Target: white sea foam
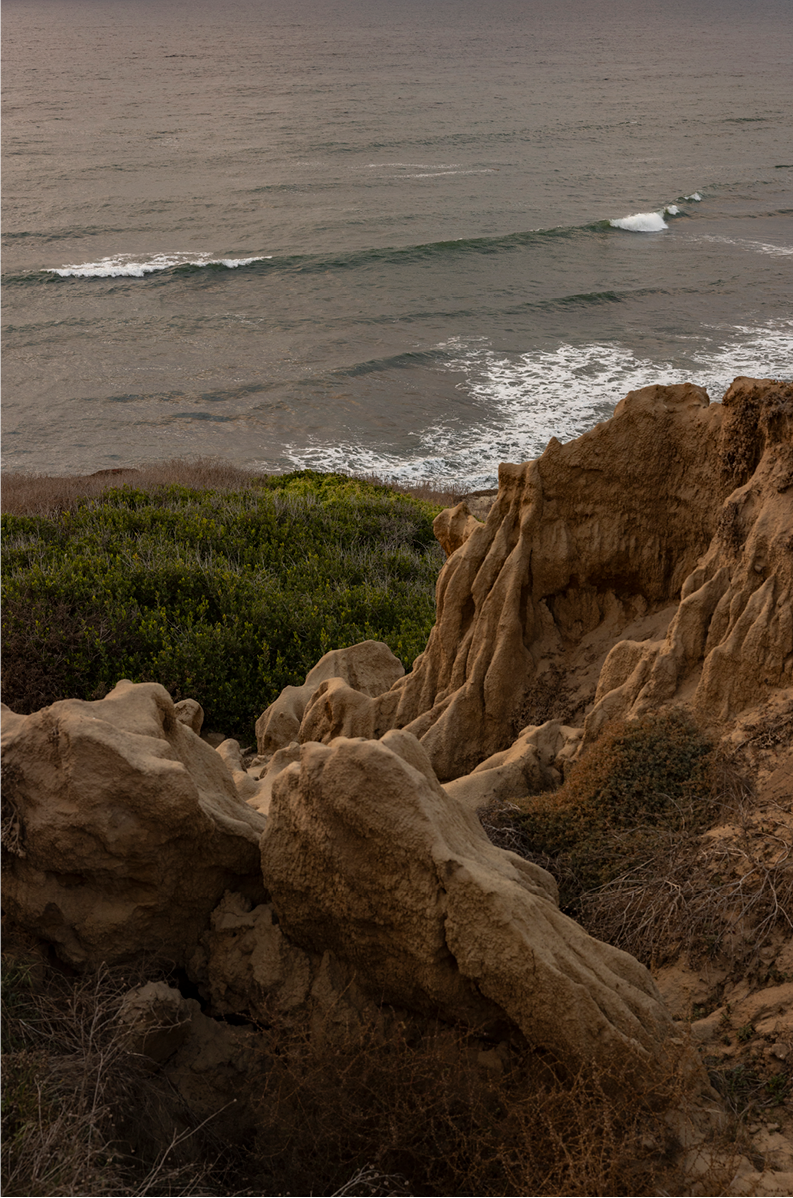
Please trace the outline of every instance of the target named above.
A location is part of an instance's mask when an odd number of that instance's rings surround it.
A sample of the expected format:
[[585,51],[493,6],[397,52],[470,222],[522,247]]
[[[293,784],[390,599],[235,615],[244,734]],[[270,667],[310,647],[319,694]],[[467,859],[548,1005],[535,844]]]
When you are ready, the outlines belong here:
[[123,254],[105,258],[95,262],[67,265],[60,268],[49,268],[47,272],[56,274],[61,277],[98,278],[132,277],[141,278],[146,275],[167,270],[175,266],[192,265],[198,267],[213,265],[222,265],[232,269],[271,257],[271,255],[242,258],[215,258],[207,253],[183,253],[175,252],[168,254],[157,254],[145,260],[135,260],[132,255]]
[[469,175],[487,173],[495,173],[494,168],[475,168],[477,169],[445,170],[438,170],[405,175],[400,177],[409,178],[423,178],[438,177],[452,175]]
[[676,204],[672,204],[665,207],[663,211],[663,215],[674,216],[681,215],[681,210]]
[[701,202],[703,198],[699,192],[695,191],[693,194],[687,195],[683,197],[685,200],[697,202]]
[[367,164],[369,169],[386,168],[397,168],[421,170],[430,170],[434,171],[453,170],[461,168],[464,164],[438,164],[395,162],[388,162],[384,163],[373,163]]
[[[667,384],[688,380],[707,388],[712,400],[718,400],[736,375],[790,377],[793,358],[793,321],[758,327],[743,326],[715,329],[712,341],[706,331],[695,350],[686,342],[686,366],[642,358],[624,346],[611,344],[561,345],[554,351],[528,353],[509,360],[494,353],[485,339],[471,340],[456,339],[438,347],[451,354],[446,368],[465,374],[465,387],[481,414],[478,422],[436,424],[417,433],[415,450],[410,454],[387,453],[350,442],[286,448],[285,455],[294,465],[377,474],[410,482],[429,478],[457,480],[470,489],[494,486],[500,461],[528,461],[540,455],[553,435],[566,442],[611,415],[615,404],[628,392],[654,383]],[[712,347],[718,336],[719,348]]]
[[609,222],[612,227],[634,232],[656,232],[669,228],[659,212],[647,212],[639,213],[618,219],[614,219]]
[[771,243],[765,243],[749,239],[737,238],[731,238],[720,235],[703,235],[697,240],[733,245],[754,252],[784,257],[793,255],[793,246],[781,246]]

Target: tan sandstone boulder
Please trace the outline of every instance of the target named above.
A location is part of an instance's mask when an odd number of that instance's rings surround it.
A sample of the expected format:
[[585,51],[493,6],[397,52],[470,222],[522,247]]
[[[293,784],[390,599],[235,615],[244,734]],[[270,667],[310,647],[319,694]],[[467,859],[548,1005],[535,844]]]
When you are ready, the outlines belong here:
[[650,1072],[673,1043],[673,1026],[647,970],[625,953],[593,939],[558,909],[555,881],[542,869],[491,845],[474,815],[444,793],[421,746],[411,734],[392,730],[379,743],[339,738],[331,746],[309,743],[302,747],[300,763],[288,767],[276,780],[267,828],[261,842],[263,871],[282,932],[307,952],[331,951],[355,973],[358,981],[373,997],[450,1020],[494,1028],[515,1024],[532,1043],[574,1068],[587,1059],[613,1064],[615,1052]]
[[[126,992],[119,1009],[118,1021],[127,1049],[152,1061],[162,1072],[195,1119],[211,1120],[215,1132],[227,1140],[236,1141],[251,1133],[256,1118],[247,1103],[254,1086],[257,1049],[261,1051],[256,1031],[252,1026],[233,1026],[206,1016],[195,999],[185,999],[179,991],[163,982],[151,982]],[[167,1120],[173,1117],[167,1109],[160,1111],[160,1119]],[[178,1136],[184,1127],[174,1126],[172,1134]]]
[[433,523],[433,530],[436,537],[448,557],[464,544],[473,531],[479,527],[481,522],[471,512],[467,502],[463,501],[453,508],[446,509],[437,516]]
[[443,788],[448,795],[475,812],[489,805],[520,796],[555,789],[562,781],[564,764],[575,757],[579,749],[583,733],[581,729],[566,727],[558,721],[550,721],[543,725],[524,728],[510,748],[490,756],[469,774],[444,784]]
[[340,678],[356,692],[369,697],[374,697],[388,691],[392,684],[404,675],[404,667],[384,642],[366,641],[344,649],[331,650],[309,671],[302,686],[286,687],[275,702],[268,707],[256,722],[258,754],[268,755],[297,740],[306,706],[321,684],[329,679]]
[[[293,741],[277,751],[270,757],[265,766],[259,773],[259,777],[253,783],[253,789],[248,792],[247,786],[245,798],[248,804],[264,815],[268,813],[271,801],[273,785],[277,777],[286,767],[299,759],[300,753],[300,746],[297,741]],[[242,788],[238,787],[239,792],[242,793]]]
[[64,700],[27,717],[4,709],[2,737],[3,783],[4,908],[23,927],[56,945],[61,957],[78,966],[120,961],[141,953],[180,962],[190,953],[220,897],[229,886],[258,898],[263,896],[257,849],[265,818],[240,799],[224,760],[179,719],[167,691],[160,685],[121,682],[101,701]]
[[203,709],[196,700],[187,698],[180,701],[174,704],[174,710],[177,720],[189,727],[199,736],[202,729],[204,718],[204,714]]

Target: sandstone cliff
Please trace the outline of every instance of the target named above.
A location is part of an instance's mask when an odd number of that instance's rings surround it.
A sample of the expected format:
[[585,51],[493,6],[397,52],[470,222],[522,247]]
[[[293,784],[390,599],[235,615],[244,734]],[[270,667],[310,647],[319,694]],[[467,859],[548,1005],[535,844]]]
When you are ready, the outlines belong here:
[[[790,727],[793,710],[793,384],[737,378],[720,405],[690,383],[628,394],[610,419],[566,446],[553,439],[537,462],[501,466],[498,496],[482,522],[463,504],[438,516],[436,532],[448,555],[437,584],[437,621],[425,650],[408,676],[384,644],[370,642],[326,654],[299,687],[289,687],[257,722],[259,756],[252,767],[232,740],[213,750],[200,739],[201,711],[196,702],[173,703],[162,687],[122,682],[101,702],[64,701],[26,718],[5,710],[3,734],[5,895],[10,915],[77,968],[152,954],[182,965],[213,1014],[264,1019],[274,1010],[353,1025],[386,1004],[514,1039],[570,1071],[620,1060],[637,1089],[682,1070],[691,1101],[714,1103],[704,1072],[647,969],[628,954],[595,939],[559,910],[556,885],[546,870],[490,843],[475,814],[484,804],[554,789],[612,719],[632,720],[672,705],[684,708],[718,741],[743,749],[766,728],[783,729],[752,768],[773,787],[775,837],[789,846],[773,859],[780,871],[790,855]],[[774,1051],[786,1059],[793,994],[774,995]],[[782,1193],[786,1181],[757,1179],[748,1163],[731,1192]],[[180,1025],[180,995],[163,993]],[[667,976],[663,996],[676,1004]]]
[[611,419],[564,446],[553,438],[541,458],[525,465],[500,467],[498,497],[485,523],[439,516],[439,535],[452,549],[437,585],[437,623],[412,672],[374,700],[332,680],[323,684],[306,706],[299,739],[328,741],[337,735],[379,737],[390,727],[406,728],[420,739],[441,781],[467,775],[487,757],[508,747],[520,727],[545,722],[550,694],[568,722],[580,724],[586,713],[589,739],[607,718],[632,716],[673,701],[689,705],[706,725],[723,731],[740,712],[793,685],[793,385],[737,378],[719,405],[696,386],[649,387],[623,398]]

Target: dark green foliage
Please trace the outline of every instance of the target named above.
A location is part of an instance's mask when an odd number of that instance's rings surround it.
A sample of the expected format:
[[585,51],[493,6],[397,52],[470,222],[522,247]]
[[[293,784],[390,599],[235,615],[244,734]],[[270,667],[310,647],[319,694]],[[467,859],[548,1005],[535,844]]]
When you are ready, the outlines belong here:
[[298,683],[324,652],[371,638],[385,641],[408,668],[424,646],[434,617],[434,584],[443,556],[432,534],[434,506],[346,476],[305,471],[263,479],[260,486],[237,492],[200,491],[174,485],[153,490],[116,489],[54,518],[3,516],[4,606],[4,703],[25,713],[64,697],[101,698],[121,677],[163,683],[176,700],[193,696],[204,706],[207,726],[250,738],[253,722],[285,685]]
[[615,880],[657,855],[667,833],[703,831],[713,813],[712,745],[682,712],[674,711],[606,729],[596,743],[573,767],[559,790],[518,801],[522,812],[515,818],[528,849],[558,875],[564,903],[573,904],[580,894]]

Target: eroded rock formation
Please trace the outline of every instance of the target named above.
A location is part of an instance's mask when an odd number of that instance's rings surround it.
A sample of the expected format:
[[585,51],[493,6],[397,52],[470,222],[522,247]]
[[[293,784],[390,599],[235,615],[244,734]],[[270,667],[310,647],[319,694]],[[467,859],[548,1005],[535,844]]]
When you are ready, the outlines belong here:
[[[300,686],[287,688],[256,724],[260,757],[254,773],[232,739],[215,751],[200,739],[202,708],[191,699],[174,706],[163,687],[123,682],[102,702],[65,701],[25,717],[3,711],[5,903],[10,915],[78,967],[148,955],[181,963],[215,1014],[242,1017],[317,1015],[316,1026],[371,1018],[379,1002],[524,1039],[574,1069],[583,1061],[633,1063],[635,1080],[656,1078],[672,1057],[689,1059],[649,973],[630,956],[594,939],[559,911],[551,875],[489,842],[474,814],[483,804],[553,787],[609,719],[637,717],[671,703],[685,705],[711,730],[733,737],[760,703],[788,717],[793,697],[793,384],[738,379],[719,405],[693,385],[645,388],[624,398],[612,418],[565,446],[554,440],[536,462],[501,467],[499,494],[483,523],[463,504],[438,517],[437,532],[449,555],[437,584],[437,626],[409,676],[386,646],[375,641],[326,654]],[[154,1061],[180,1060],[207,1111],[212,1106],[203,1042],[211,1023],[169,986],[136,996],[129,1025]],[[244,1072],[245,1036],[228,1033],[231,1077]]]
[[731,491],[721,508],[715,534],[704,556],[683,583],[680,603],[664,639],[642,644],[626,640],[616,645],[605,662],[598,685],[596,705],[586,724],[590,738],[606,719],[639,716],[679,697],[688,699],[703,724],[725,724],[742,711],[767,698],[771,690],[793,685],[793,387],[738,379],[723,399],[720,437],[713,465],[722,479],[741,484]]
[[593,939],[558,909],[556,883],[544,870],[490,844],[475,816],[441,789],[425,751],[410,733],[392,730],[378,742],[338,738],[332,745],[304,744],[300,761],[286,769],[276,781],[267,829],[262,839],[262,864],[282,931],[304,949],[318,953],[330,948],[372,996],[435,1016],[479,1026],[518,1026],[527,1040],[575,1068],[588,1059],[607,1065],[615,1057],[655,1063],[667,1044],[673,1026],[647,970],[626,954]]
[[238,797],[231,775],[219,755],[177,718],[172,700],[163,686],[122,682],[101,702],[65,700],[26,717],[3,709],[3,777],[4,909],[26,929],[54,944],[63,958],[78,967],[120,961],[139,955],[183,961],[205,927],[220,897],[229,886],[257,897],[264,895],[257,850],[265,819]]
[[500,468],[498,498],[483,525],[458,507],[439,520],[440,538],[453,550],[437,582],[437,623],[412,672],[374,700],[336,681],[324,682],[306,705],[298,739],[330,742],[336,735],[379,737],[390,727],[405,727],[421,740],[441,781],[467,775],[486,758],[507,748],[520,727],[544,722],[549,694],[577,723],[598,695],[587,729],[589,739],[607,717],[635,715],[670,701],[692,702],[704,722],[719,725],[775,688],[793,686],[792,554],[793,518],[793,384],[737,379],[721,404],[710,405],[706,392],[690,384],[646,387],[623,398],[611,419],[564,446],[553,438],[538,461]]
[[255,724],[259,754],[268,755],[297,740],[306,707],[322,683],[334,679],[340,679],[356,692],[367,697],[377,696],[387,691],[404,673],[404,667],[384,642],[366,641],[347,648],[328,651],[310,671],[301,686],[286,687]]

